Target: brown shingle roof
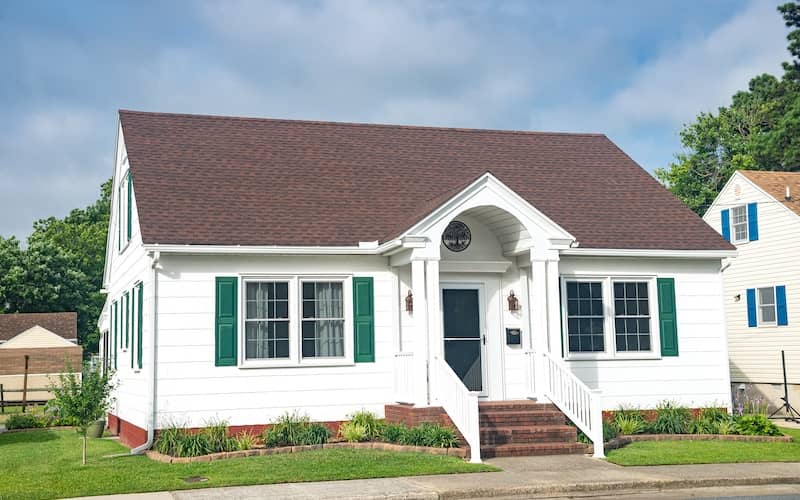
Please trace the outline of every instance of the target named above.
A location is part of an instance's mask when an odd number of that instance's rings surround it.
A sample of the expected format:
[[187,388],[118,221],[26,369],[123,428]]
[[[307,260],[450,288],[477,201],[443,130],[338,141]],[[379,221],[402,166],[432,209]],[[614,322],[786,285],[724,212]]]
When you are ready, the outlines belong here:
[[0,341],[6,341],[25,331],[34,326],[38,325],[68,340],[77,339],[77,312],[60,312],[58,313],[22,313],[0,314]]
[[256,245],[354,245],[361,241],[385,241],[403,231],[424,214],[421,209],[488,171],[577,238],[581,247],[661,249],[733,249],[730,245],[603,135],[501,131],[243,118],[119,111],[132,174],[144,243]]
[[[755,171],[740,170],[739,172],[754,183],[760,187],[771,196],[800,216],[800,172]],[[787,185],[790,189],[791,200],[786,200],[785,195]]]

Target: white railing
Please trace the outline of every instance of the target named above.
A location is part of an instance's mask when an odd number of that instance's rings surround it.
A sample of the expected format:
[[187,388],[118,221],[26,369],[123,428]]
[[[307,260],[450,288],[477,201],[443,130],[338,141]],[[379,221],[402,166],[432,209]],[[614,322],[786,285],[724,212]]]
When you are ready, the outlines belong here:
[[592,441],[594,449],[594,458],[604,458],[601,391],[590,388],[568,369],[561,360],[556,358],[545,352],[527,351],[530,362],[529,366],[531,375],[537,378],[533,382],[538,393],[543,395],[549,399]]
[[474,463],[480,463],[480,431],[478,397],[477,393],[470,392],[460,379],[453,371],[446,361],[440,358],[433,358],[431,362],[431,387],[433,400],[441,405],[467,442],[470,447],[471,455],[470,461]]
[[413,352],[400,352],[395,354],[394,367],[394,397],[396,402],[405,403],[413,403],[413,371],[412,367],[413,359]]

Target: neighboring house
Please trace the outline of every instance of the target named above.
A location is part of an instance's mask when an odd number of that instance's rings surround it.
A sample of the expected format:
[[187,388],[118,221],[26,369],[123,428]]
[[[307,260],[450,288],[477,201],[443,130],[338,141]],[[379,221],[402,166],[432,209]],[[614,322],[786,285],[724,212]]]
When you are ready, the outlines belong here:
[[707,222],[737,247],[738,256],[727,263],[723,273],[731,376],[734,393],[741,391],[740,384],[751,383],[773,407],[782,403],[779,399],[783,394],[783,377],[780,352],[785,350],[787,378],[791,388],[790,399],[796,407],[800,404],[800,301],[800,173],[759,171],[736,171],[703,217]]
[[[155,430],[173,422],[199,428],[213,418],[225,419],[235,428],[261,428],[286,411],[298,410],[333,426],[363,407],[391,420],[419,421],[432,416],[455,423],[479,460],[478,445],[485,455],[575,451],[575,433],[545,402],[551,401],[594,440],[601,432],[600,413],[623,405],[650,408],[667,399],[692,407],[731,404],[722,301],[721,260],[735,254],[734,249],[603,135],[496,131],[199,116],[121,111],[114,167],[113,198],[104,281],[108,297],[99,325],[119,384],[109,426],[138,451],[150,444]],[[502,441],[519,426],[544,422],[568,442],[547,443],[547,436],[529,433],[529,441]]]
[[3,387],[3,398],[5,402],[17,402],[22,400],[25,375],[25,357],[28,356],[27,401],[43,401],[52,398],[51,392],[40,390],[48,387],[58,374],[64,373],[71,367],[78,372],[81,368],[82,356],[82,349],[77,343],[77,315],[74,311],[62,313],[28,313],[0,314],[0,383]]

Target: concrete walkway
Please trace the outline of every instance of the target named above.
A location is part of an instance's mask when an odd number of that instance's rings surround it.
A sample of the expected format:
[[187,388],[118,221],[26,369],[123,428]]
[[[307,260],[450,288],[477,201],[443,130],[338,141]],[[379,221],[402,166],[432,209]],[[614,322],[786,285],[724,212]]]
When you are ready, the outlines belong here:
[[487,462],[502,468],[503,472],[428,476],[396,478],[215,488],[93,498],[137,499],[150,500],[195,499],[314,499],[462,499],[495,497],[512,498],[528,498],[576,494],[629,491],[727,486],[780,484],[795,485],[800,494],[800,463],[719,464],[633,467],[624,467],[583,456],[566,455],[545,457],[498,458]]

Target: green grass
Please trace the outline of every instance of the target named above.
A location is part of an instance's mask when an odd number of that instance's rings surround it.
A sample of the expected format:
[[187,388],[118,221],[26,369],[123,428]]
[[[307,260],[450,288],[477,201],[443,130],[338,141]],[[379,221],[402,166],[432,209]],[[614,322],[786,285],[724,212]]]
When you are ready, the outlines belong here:
[[794,441],[789,443],[775,442],[752,442],[730,441],[653,441],[635,442],[616,450],[608,452],[608,461],[620,465],[630,466],[653,465],[759,462],[789,462],[800,461],[800,429],[781,428],[782,433],[793,436]]
[[[75,431],[38,431],[0,434],[0,499],[38,499],[238,485],[259,484],[458,473],[499,470],[491,466],[468,463],[455,457],[371,450],[328,449],[299,453],[232,459],[206,463],[178,464],[163,464],[141,456],[108,456],[127,453],[128,449],[110,439],[90,439],[88,445],[88,464],[80,466],[80,438]],[[186,484],[183,479],[192,476],[208,477],[207,483]]]

